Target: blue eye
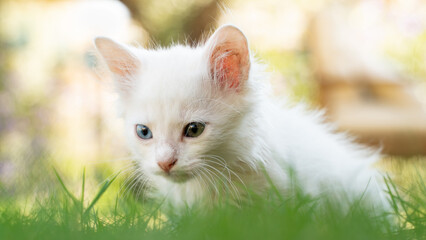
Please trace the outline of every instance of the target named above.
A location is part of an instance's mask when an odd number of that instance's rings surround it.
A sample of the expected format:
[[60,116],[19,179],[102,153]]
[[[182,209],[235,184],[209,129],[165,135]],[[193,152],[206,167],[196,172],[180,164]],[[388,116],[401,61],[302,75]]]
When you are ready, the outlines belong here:
[[187,137],[194,138],[200,136],[203,132],[205,128],[205,123],[201,122],[192,122],[185,126],[184,131],[184,136]]
[[149,139],[153,137],[151,130],[146,126],[141,124],[137,124],[136,127],[136,132],[138,136],[142,139]]

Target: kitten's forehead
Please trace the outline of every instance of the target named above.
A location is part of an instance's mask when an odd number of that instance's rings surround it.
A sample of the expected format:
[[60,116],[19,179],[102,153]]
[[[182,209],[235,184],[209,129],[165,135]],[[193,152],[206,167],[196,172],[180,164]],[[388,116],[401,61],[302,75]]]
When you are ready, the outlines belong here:
[[164,120],[171,119],[190,119],[189,113],[195,114],[204,111],[200,107],[209,96],[209,90],[206,86],[207,69],[207,63],[203,56],[203,50],[199,48],[196,49],[182,46],[178,46],[169,49],[141,52],[140,55],[142,66],[140,73],[136,76],[136,83],[132,93],[129,104],[132,109],[141,111],[144,119],[157,122],[160,118]]
[[142,68],[137,80],[138,91],[140,90],[145,92],[147,89],[154,94],[159,95],[168,95],[169,97],[180,94],[187,95],[195,92],[188,91],[191,89],[199,87],[202,83],[203,79],[207,72],[207,62],[205,58],[203,58],[203,50],[200,48],[193,48],[182,46],[177,46],[167,49],[147,51],[141,54]]

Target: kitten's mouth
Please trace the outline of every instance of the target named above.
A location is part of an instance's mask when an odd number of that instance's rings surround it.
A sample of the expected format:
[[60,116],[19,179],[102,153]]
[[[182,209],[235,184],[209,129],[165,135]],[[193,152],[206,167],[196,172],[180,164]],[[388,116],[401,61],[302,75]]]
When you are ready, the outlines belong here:
[[163,171],[159,171],[155,174],[161,176],[173,182],[177,183],[181,183],[185,182],[194,177],[194,175],[189,172],[183,171],[172,171],[167,173]]

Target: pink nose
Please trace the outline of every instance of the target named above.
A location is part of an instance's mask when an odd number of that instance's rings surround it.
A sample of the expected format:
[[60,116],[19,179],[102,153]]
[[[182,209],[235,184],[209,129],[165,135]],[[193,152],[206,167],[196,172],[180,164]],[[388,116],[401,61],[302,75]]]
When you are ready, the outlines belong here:
[[158,162],[159,167],[167,173],[171,172],[170,171],[176,163],[178,159],[172,158],[165,161],[162,161]]

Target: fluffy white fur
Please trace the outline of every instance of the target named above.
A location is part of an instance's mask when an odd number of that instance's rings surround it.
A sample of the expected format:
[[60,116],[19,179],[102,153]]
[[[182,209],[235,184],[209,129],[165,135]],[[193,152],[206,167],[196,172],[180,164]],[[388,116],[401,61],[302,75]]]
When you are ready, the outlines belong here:
[[[290,107],[282,100],[274,99],[270,96],[263,67],[249,54],[247,40],[237,27],[226,25],[217,30],[205,45],[193,48],[179,45],[164,49],[149,50],[121,45],[105,38],[97,38],[94,43],[115,77],[117,88],[120,94],[128,144],[137,162],[139,175],[144,185],[149,187],[149,193],[154,196],[164,197],[174,205],[190,204],[203,199],[216,200],[222,192],[228,192],[229,196],[237,199],[244,195],[246,188],[261,192],[270,186],[265,176],[265,171],[284,194],[290,183],[288,168],[293,170],[300,185],[309,194],[333,194],[342,190],[351,198],[360,197],[363,193],[367,199],[379,203],[383,200],[380,176],[371,166],[379,158],[377,154],[351,142],[346,136],[334,133],[333,129],[322,121],[322,113],[307,111],[302,104]],[[186,138],[182,136],[184,125],[196,121],[208,123],[204,131],[198,138]],[[139,139],[135,132],[135,124],[144,124],[151,129],[154,138],[147,140]],[[161,170],[157,162],[174,156],[179,160],[168,174]],[[231,64],[220,66],[232,54]],[[228,84],[220,81],[235,81],[237,75],[238,84]],[[242,74],[228,74],[236,68]]]

